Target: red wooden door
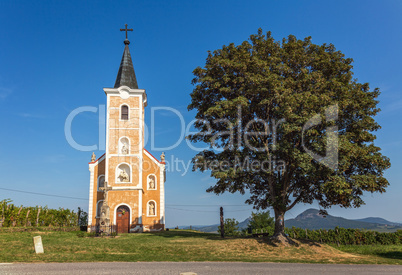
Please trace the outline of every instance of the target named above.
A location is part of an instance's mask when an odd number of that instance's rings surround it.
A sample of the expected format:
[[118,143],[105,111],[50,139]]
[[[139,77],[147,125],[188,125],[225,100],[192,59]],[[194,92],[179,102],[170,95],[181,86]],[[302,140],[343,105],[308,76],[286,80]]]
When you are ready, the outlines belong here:
[[119,233],[129,233],[130,211],[128,207],[126,206],[120,206],[117,210],[117,215],[116,219],[117,231]]

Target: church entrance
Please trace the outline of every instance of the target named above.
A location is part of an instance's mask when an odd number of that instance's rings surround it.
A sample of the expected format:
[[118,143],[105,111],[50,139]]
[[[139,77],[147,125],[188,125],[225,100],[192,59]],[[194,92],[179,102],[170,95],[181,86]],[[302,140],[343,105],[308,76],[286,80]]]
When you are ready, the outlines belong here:
[[123,206],[119,206],[116,212],[117,217],[116,218],[117,233],[129,233],[130,221],[130,210],[127,206],[121,205]]

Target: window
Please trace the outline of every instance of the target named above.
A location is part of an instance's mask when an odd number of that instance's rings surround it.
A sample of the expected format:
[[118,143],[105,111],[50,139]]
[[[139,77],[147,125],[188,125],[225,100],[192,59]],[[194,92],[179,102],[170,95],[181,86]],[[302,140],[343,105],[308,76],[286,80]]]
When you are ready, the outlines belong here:
[[121,107],[121,120],[128,120],[129,118],[129,110],[128,106],[124,105],[122,106]]
[[99,192],[100,190],[99,188],[104,187],[105,177],[106,176],[102,175],[98,177],[98,190]]

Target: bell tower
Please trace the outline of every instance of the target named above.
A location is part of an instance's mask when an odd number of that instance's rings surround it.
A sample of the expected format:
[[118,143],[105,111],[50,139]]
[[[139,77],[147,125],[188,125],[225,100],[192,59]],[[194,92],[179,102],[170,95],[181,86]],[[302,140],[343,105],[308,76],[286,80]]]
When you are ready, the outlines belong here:
[[[136,78],[129,47],[130,42],[127,38],[127,31],[132,31],[132,29],[127,29],[127,24],[125,29],[120,29],[126,31],[125,47],[116,79],[114,88],[104,88],[107,98],[107,102],[106,165],[105,177],[107,184],[115,190],[138,190],[134,193],[125,193],[120,195],[125,197],[124,201],[131,201],[135,206],[142,205],[142,162],[144,109],[147,104],[147,99],[145,90],[139,89]],[[138,209],[138,213],[132,213],[139,217],[138,223],[142,223],[142,213],[141,208],[134,207]],[[114,207],[112,198],[107,203],[110,208]]]
[[[126,29],[119,29],[126,32],[126,38],[124,42],[124,50],[114,87],[103,89],[107,97],[106,128],[106,151],[103,158],[89,164],[91,172],[91,164],[95,164],[101,160],[98,169],[93,169],[93,188],[90,192],[95,195],[94,189],[97,188],[96,197],[96,206],[94,198],[90,196],[90,204],[89,219],[92,223],[101,224],[109,223],[118,225],[125,228],[131,229],[135,228],[139,231],[156,229],[161,231],[164,227],[164,188],[165,176],[164,172],[165,166],[164,161],[159,161],[144,149],[144,109],[147,105],[147,95],[144,89],[139,89],[129,48],[130,42],[127,37],[127,32],[133,29],[128,29],[126,23]],[[101,184],[99,178],[103,171],[103,181]],[[95,181],[98,181],[98,187],[95,186]],[[143,219],[145,215],[145,224]]]

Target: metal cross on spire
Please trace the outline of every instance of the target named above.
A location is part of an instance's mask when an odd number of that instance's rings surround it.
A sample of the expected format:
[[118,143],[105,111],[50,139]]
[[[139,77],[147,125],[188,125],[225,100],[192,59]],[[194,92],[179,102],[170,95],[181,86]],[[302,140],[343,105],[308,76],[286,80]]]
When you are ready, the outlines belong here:
[[128,40],[127,32],[129,31],[133,31],[133,29],[129,29],[127,28],[128,24],[125,24],[125,29],[120,29],[120,31],[125,31],[126,35],[126,40]]

